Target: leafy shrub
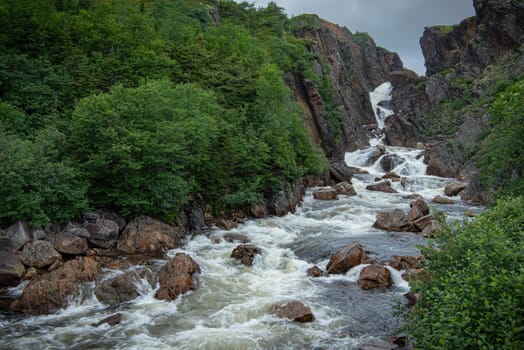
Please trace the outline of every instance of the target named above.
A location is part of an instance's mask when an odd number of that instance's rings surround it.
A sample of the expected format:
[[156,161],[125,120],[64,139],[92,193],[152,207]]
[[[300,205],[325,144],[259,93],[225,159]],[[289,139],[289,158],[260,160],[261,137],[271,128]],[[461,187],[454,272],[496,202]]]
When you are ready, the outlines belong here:
[[426,257],[425,269],[428,273],[428,278],[417,280],[412,290],[421,294],[421,299],[408,313],[407,331],[414,338],[416,349],[524,349],[524,267],[524,196],[515,198],[500,200],[494,208],[480,215],[474,220],[461,225],[453,224],[446,226],[434,244],[422,251]]

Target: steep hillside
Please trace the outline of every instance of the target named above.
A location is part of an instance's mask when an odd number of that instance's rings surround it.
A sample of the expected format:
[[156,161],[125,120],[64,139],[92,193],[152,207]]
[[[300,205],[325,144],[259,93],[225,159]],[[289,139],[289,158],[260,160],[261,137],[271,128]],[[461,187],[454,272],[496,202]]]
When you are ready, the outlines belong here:
[[[522,80],[524,69],[524,2],[515,0],[475,0],[474,4],[477,15],[453,26],[439,26],[426,28],[420,42],[426,60],[427,78],[403,73],[392,73],[391,78],[394,88],[393,104],[397,115],[391,117],[386,128],[387,140],[390,144],[414,145],[418,140],[428,142],[427,157],[429,162],[428,173],[434,175],[472,179],[472,185],[465,198],[482,202],[488,201],[486,184],[480,187],[478,162],[482,157],[482,145],[493,126],[490,106],[500,93],[509,85]],[[503,169],[511,174],[520,177],[521,169]],[[505,178],[509,174],[493,174],[489,176]]]

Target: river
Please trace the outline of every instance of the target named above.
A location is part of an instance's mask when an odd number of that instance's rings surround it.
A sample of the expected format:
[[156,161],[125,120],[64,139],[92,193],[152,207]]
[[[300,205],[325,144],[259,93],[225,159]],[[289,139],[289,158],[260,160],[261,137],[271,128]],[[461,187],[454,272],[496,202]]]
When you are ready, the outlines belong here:
[[[370,175],[355,175],[353,182],[358,196],[340,196],[336,201],[319,201],[312,198],[312,189],[308,189],[302,205],[294,214],[247,221],[236,229],[227,232],[245,235],[263,251],[252,267],[243,266],[229,256],[237,244],[220,239],[226,232],[215,228],[206,234],[192,237],[182,249],[170,251],[165,259],[152,260],[153,265],[161,266],[178,252],[185,252],[198,262],[202,270],[199,279],[199,289],[171,302],[159,301],[154,298],[155,289],[145,281],[140,284],[141,297],[116,308],[108,308],[87,291],[83,298],[58,314],[33,317],[0,315],[0,349],[9,349],[240,349],[357,349],[359,345],[386,337],[397,329],[400,323],[391,313],[396,303],[405,302],[403,295],[410,290],[408,283],[401,278],[401,272],[392,269],[393,286],[385,290],[363,291],[357,282],[362,265],[355,267],[345,274],[316,278],[309,278],[306,272],[313,264],[325,269],[331,255],[352,241],[360,243],[377,264],[384,264],[395,255],[416,255],[426,240],[415,234],[382,231],[372,228],[377,210],[409,209],[410,200],[403,197],[413,193],[421,195],[433,209],[445,212],[451,218],[461,219],[466,211],[476,213],[481,209],[465,204],[456,196],[454,205],[433,205],[430,200],[437,195],[443,195],[443,188],[450,180],[425,175],[425,166],[419,157],[420,150],[386,147],[386,152],[398,154],[404,160],[395,170],[405,179],[404,184],[392,183],[399,193],[385,193],[366,190],[366,185],[385,173],[380,167],[380,159],[371,164],[367,158],[381,139],[371,141],[372,147],[346,155],[346,163],[369,170]],[[268,312],[274,304],[290,300],[299,300],[311,308],[315,316],[315,322],[300,324],[277,318]],[[123,313],[123,320],[119,325],[94,327],[90,325],[117,312]],[[372,99],[376,111],[378,99],[387,99],[388,89],[383,87],[381,95]]]

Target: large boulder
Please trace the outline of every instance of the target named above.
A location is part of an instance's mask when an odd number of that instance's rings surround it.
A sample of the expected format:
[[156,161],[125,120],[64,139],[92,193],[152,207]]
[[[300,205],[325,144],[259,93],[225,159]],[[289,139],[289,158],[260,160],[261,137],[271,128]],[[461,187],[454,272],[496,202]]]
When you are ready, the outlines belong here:
[[140,253],[151,254],[156,254],[163,253],[167,251],[181,246],[184,233],[180,228],[174,227],[161,222],[146,216],[139,216],[127,225],[122,235],[117,244],[117,251],[129,254],[136,254]]
[[11,309],[16,312],[20,312],[32,315],[38,315],[54,313],[68,306],[71,299],[80,295],[80,285],[70,280],[65,279],[55,280],[37,279],[32,281],[26,286],[20,299],[14,301],[11,305]]
[[405,160],[401,157],[395,154],[385,154],[380,161],[380,164],[383,170],[387,172],[391,172],[394,169],[399,165],[405,162]]
[[84,224],[84,228],[90,233],[89,242],[94,245],[99,247],[108,249],[114,246],[118,238],[119,232],[119,225],[115,221],[107,219],[101,219],[99,218],[94,221],[88,221]]
[[138,268],[113,277],[104,279],[97,283],[95,290],[95,295],[100,302],[113,306],[132,300],[140,295],[137,285],[143,280],[145,280],[153,286],[154,282],[153,276],[150,270],[144,267],[140,267]]
[[334,200],[338,199],[338,195],[337,190],[332,187],[322,187],[324,188],[320,188],[313,191],[313,195],[314,199],[321,200]]
[[241,244],[234,249],[230,257],[240,260],[241,263],[246,266],[252,266],[256,255],[260,255],[262,253],[260,248],[256,247],[255,245],[249,244]]
[[86,238],[80,237],[68,232],[59,232],[55,237],[55,241],[54,246],[57,251],[63,254],[76,255],[80,255],[85,253],[88,249],[88,243]]
[[199,265],[189,256],[183,253],[177,253],[174,258],[161,268],[158,274],[159,289],[155,295],[156,298],[162,300],[174,300],[180,295],[192,290],[196,290],[197,288],[196,274],[201,272]]
[[359,283],[362,288],[366,290],[378,288],[389,288],[392,284],[391,275],[388,269],[383,266],[378,266],[372,265],[366,267],[361,271],[358,283]]
[[328,274],[343,274],[353,267],[365,263],[369,263],[370,259],[365,252],[360,244],[353,242],[346,246],[336,252],[331,258],[326,268]]
[[42,240],[37,240],[25,244],[19,256],[24,265],[31,267],[40,268],[40,269],[45,268],[61,260],[62,258],[61,254],[56,250],[50,242]]
[[280,318],[286,318],[295,322],[302,322],[300,323],[310,322],[314,321],[315,318],[310,308],[306,306],[300,301],[289,301],[272,306],[271,313]]
[[341,182],[334,185],[334,189],[336,190],[337,194],[350,196],[354,196],[358,194],[357,193],[352,184],[348,182]]
[[422,199],[418,199],[416,200],[411,202],[410,204],[410,208],[411,208],[406,217],[407,222],[413,222],[422,217],[428,215],[430,211],[428,206],[426,202]]
[[452,182],[445,186],[444,192],[446,196],[455,196],[457,195],[467,187],[468,186],[464,183],[456,182]]
[[383,192],[388,193],[398,193],[398,191],[397,191],[391,187],[391,182],[389,181],[382,181],[377,183],[371,184],[367,186],[366,187],[367,190]]
[[392,211],[381,211],[377,212],[376,216],[376,220],[372,227],[383,230],[399,232],[416,231],[413,225],[409,223],[403,211],[399,209],[396,209]]
[[5,287],[18,285],[25,273],[25,268],[18,257],[18,256],[13,253],[10,242],[7,238],[0,238],[0,288]]
[[16,250],[22,249],[23,245],[32,240],[32,234],[28,225],[28,224],[22,221],[19,221],[14,224],[8,227],[5,232],[5,236],[10,240],[12,248]]

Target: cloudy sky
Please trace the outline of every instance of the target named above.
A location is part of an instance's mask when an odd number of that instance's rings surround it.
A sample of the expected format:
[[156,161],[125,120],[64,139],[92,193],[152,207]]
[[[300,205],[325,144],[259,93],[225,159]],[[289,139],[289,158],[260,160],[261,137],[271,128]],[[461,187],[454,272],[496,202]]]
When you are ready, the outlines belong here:
[[[467,17],[474,15],[473,0],[274,0],[279,6],[284,8],[289,16],[298,15],[304,13],[314,13],[325,19],[348,28],[353,32],[360,31],[369,33],[378,45],[398,53],[407,68],[415,70],[419,74],[425,74],[424,62],[419,43],[419,39],[423,32],[425,26],[455,24]],[[271,0],[247,0],[248,3],[254,3],[257,7],[266,5]]]

